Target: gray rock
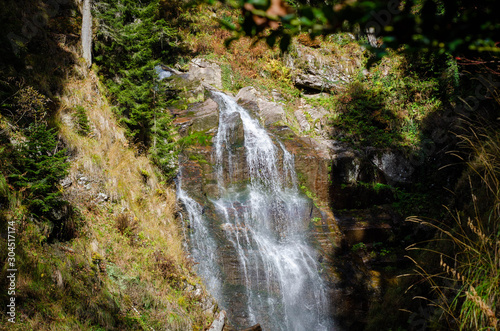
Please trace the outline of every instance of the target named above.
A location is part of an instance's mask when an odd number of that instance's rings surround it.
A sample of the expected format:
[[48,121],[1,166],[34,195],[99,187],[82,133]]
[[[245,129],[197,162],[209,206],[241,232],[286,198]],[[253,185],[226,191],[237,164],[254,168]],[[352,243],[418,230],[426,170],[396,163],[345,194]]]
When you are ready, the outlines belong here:
[[262,98],[260,94],[254,87],[248,86],[240,90],[236,96],[236,99],[238,103],[258,116],[264,125],[270,125],[280,121],[285,121],[285,112],[282,105],[277,103],[268,101]]
[[188,78],[191,80],[197,80],[213,86],[217,88],[222,89],[222,71],[219,65],[201,58],[196,58],[191,61],[189,67]]
[[54,282],[59,289],[62,289],[64,286],[64,284],[61,272],[59,271],[61,270],[56,270],[53,275],[53,277],[52,277]]
[[84,189],[87,190],[91,190],[92,186],[90,182],[92,181],[87,178],[88,177],[82,176],[78,178],[77,183],[78,185],[83,186]]
[[79,178],[77,183],[79,184],[77,185],[86,185],[89,181],[89,179],[87,177],[83,176]]
[[412,181],[411,177],[415,169],[411,165],[410,161],[405,158],[403,154],[389,150],[383,150],[367,147],[361,151],[357,151],[349,147],[344,148],[337,146],[330,146],[333,156],[333,168],[337,178],[343,184],[354,184],[359,181],[366,182],[377,182],[380,180],[379,176],[382,175],[385,180],[390,186],[399,183],[407,183]]
[[219,112],[219,108],[217,103],[211,99],[208,99],[202,104],[189,109],[189,112],[194,112],[191,127],[190,129],[193,131],[207,131],[214,128],[218,128]]
[[271,92],[273,99],[274,102],[281,102],[285,101],[285,100],[280,92],[275,89],[274,88]]
[[104,193],[98,193],[97,199],[96,200],[100,202],[107,201],[109,200],[109,196]]
[[359,179],[361,173],[362,155],[360,155],[358,151],[350,150],[345,150],[334,155],[333,163],[337,178],[339,179],[341,184],[355,184]]
[[301,108],[297,108],[294,112],[294,114],[298,122],[301,132],[306,132],[310,130],[311,128],[310,124]]
[[303,73],[300,72],[293,76],[293,81],[295,85],[300,87],[318,90],[321,91],[330,89],[336,86],[336,81],[329,79],[330,77],[323,75],[319,75]]
[[405,183],[410,181],[410,178],[414,171],[414,169],[408,160],[402,155],[391,151],[388,151],[381,154],[375,155],[372,159],[373,164],[383,173],[386,178],[387,182],[392,185],[396,183]]
[[74,122],[73,115],[70,113],[62,113],[61,116],[61,121],[64,125],[73,130],[75,125],[74,126]]
[[72,179],[70,177],[66,177],[60,181],[60,185],[64,188],[70,187],[72,184]]
[[208,331],[222,331],[225,324],[226,314],[226,313],[223,309],[218,315],[218,316],[213,322]]
[[348,63],[350,59],[343,61],[332,61],[333,57],[325,56],[324,53],[331,53],[331,50],[323,49],[314,50],[300,45],[296,45],[297,56],[293,57],[289,54],[285,60],[285,65],[291,69],[291,77],[293,82],[296,86],[308,89],[320,91],[325,91],[342,85],[350,81],[351,70],[341,63]]
[[157,75],[157,77],[160,81],[167,78],[171,77],[174,73],[166,67],[163,67],[159,65],[158,65],[154,68]]
[[324,109],[320,107],[312,107],[301,100],[301,105],[293,112],[299,124],[301,131],[304,132],[310,131],[312,128],[318,135],[326,137],[324,138],[329,138],[329,134],[327,125],[327,118],[328,112]]
[[367,29],[365,29],[365,33],[369,42],[370,46],[374,47],[375,48],[379,48],[380,46],[377,40],[377,38],[375,32],[375,28],[372,26]]

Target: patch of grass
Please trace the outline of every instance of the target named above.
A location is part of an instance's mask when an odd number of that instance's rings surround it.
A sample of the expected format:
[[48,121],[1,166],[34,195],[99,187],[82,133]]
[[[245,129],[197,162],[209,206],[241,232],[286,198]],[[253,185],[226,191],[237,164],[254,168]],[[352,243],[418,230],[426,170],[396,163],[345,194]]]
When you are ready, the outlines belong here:
[[315,217],[310,221],[313,222],[315,224],[317,224],[321,222],[321,218],[319,217]]
[[434,290],[426,299],[439,310],[432,322],[441,325],[455,325],[458,329],[495,330],[500,326],[500,319],[498,315],[498,303],[500,299],[500,232],[498,231],[500,223],[500,142],[500,135],[497,128],[485,128],[478,124],[473,124],[471,132],[459,136],[463,148],[467,149],[471,155],[465,160],[468,167],[456,189],[457,198],[463,201],[455,212],[450,210],[450,217],[439,221],[413,217],[406,220],[435,229],[438,233],[429,245],[412,245],[407,249],[428,254],[431,258],[413,260],[419,275],[431,285]]
[[211,145],[212,137],[211,135],[206,134],[206,132],[198,131],[192,133],[187,136],[183,137],[179,140],[179,144],[184,148],[195,145],[204,146],[209,146]]
[[120,213],[116,218],[115,220],[116,226],[119,232],[123,235],[129,236],[129,237],[133,235],[137,232],[139,225],[137,219],[135,218],[131,215],[127,213]]
[[[422,136],[423,122],[426,117],[442,108],[442,102],[440,98],[442,88],[442,82],[437,73],[423,77],[421,72],[414,68],[408,59],[394,52],[364,73],[360,72],[351,76],[352,80],[343,88],[337,89],[330,95],[326,94],[313,98],[306,98],[310,105],[330,110],[330,123],[336,130],[333,138],[360,146],[367,146],[413,148],[418,147],[421,142]],[[444,66],[441,70],[448,70]]]
[[360,251],[360,250],[365,251],[367,248],[366,244],[362,243],[364,242],[360,242],[355,244],[351,247],[351,251],[355,252]]
[[[6,220],[16,222],[17,253],[17,267],[24,272],[18,273],[18,286],[16,290],[18,321],[12,326],[12,330],[138,330],[142,329],[201,330],[212,317],[203,312],[199,297],[195,297],[186,285],[203,289],[201,282],[191,270],[191,265],[182,247],[182,237],[175,219],[176,201],[175,190],[166,184],[158,169],[146,157],[137,155],[136,151],[129,147],[122,128],[118,125],[107,102],[100,93],[96,75],[92,71],[83,79],[70,77],[60,99],[59,117],[67,109],[80,105],[86,109],[88,118],[95,126],[96,140],[82,135],[59,118],[60,135],[72,153],[72,161],[69,171],[69,178],[87,177],[92,185],[89,191],[74,184],[63,190],[63,196],[76,210],[83,223],[71,241],[47,243],[46,229],[33,223],[17,194],[8,187],[0,176],[0,199],[4,199],[0,211],[0,223],[2,230]],[[7,240],[0,238],[0,257],[6,261]],[[104,191],[110,200],[98,202],[95,197]],[[8,324],[5,313],[0,319],[3,326]],[[1,279],[6,280],[6,271],[1,271]],[[0,295],[3,303],[6,295],[4,290]],[[147,181],[138,169],[148,174]],[[101,161],[94,162],[97,155]],[[124,240],[124,236],[133,240]]]
[[206,159],[204,155],[198,154],[190,154],[189,157],[190,160],[193,160],[201,164],[207,164],[209,163]]

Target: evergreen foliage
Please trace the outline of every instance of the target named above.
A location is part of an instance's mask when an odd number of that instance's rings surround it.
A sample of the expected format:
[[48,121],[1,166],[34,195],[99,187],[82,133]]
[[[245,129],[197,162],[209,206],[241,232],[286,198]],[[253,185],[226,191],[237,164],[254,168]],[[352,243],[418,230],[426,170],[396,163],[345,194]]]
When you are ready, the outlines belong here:
[[[156,78],[154,67],[161,62],[168,62],[176,53],[175,32],[160,15],[160,0],[137,2],[129,0],[125,1],[107,0],[96,3],[96,15],[99,20],[99,28],[95,44],[96,60],[101,66],[101,72],[112,96],[112,101],[117,105],[116,110],[121,117],[122,122],[126,124],[129,130],[130,138],[136,143],[151,151],[153,158],[166,174],[171,175],[175,174],[175,167],[170,156],[175,154],[176,145],[173,141],[174,130],[171,124],[169,112],[165,112],[166,95],[158,91],[161,84]],[[164,125],[160,130],[159,125]]]
[[178,168],[177,158],[178,156],[178,143],[173,138],[175,133],[171,121],[170,115],[161,112],[156,114],[156,116],[153,121],[153,125],[151,129],[153,136],[153,141],[149,151],[153,162],[162,170],[163,174],[167,176],[167,178],[172,178],[176,175]]
[[69,164],[66,160],[66,151],[63,149],[59,149],[58,142],[54,129],[49,129],[45,124],[33,123],[25,131],[27,140],[12,151],[10,157],[11,161],[9,178],[14,187],[20,191],[30,211],[35,214],[41,216],[45,216],[51,209],[59,206],[64,203],[61,198],[61,193],[58,187],[59,180],[66,176]]
[[90,132],[89,120],[88,119],[85,108],[81,106],[77,106],[76,109],[76,115],[75,113],[77,127],[77,131],[79,134],[84,136],[89,134]]

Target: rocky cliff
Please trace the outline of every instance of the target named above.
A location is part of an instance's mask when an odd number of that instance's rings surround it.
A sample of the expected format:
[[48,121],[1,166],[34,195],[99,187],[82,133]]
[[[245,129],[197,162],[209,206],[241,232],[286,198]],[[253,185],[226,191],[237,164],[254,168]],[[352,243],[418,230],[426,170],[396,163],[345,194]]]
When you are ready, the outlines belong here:
[[[323,276],[329,281],[333,312],[339,322],[339,326],[349,328],[362,325],[370,302],[381,295],[383,283],[391,277],[380,273],[379,266],[400,263],[396,254],[381,256],[377,252],[377,245],[392,246],[395,239],[401,235],[402,219],[390,206],[395,199],[391,185],[407,184],[412,182],[415,169],[404,155],[396,150],[368,147],[361,149],[354,149],[347,144],[333,139],[328,134],[327,117],[324,110],[307,105],[295,109],[292,121],[287,115],[283,103],[250,85],[239,90],[234,99],[254,116],[272,135],[275,140],[281,142],[293,155],[300,188],[310,200],[310,228],[313,235],[311,239],[320,255],[320,262],[327,272]],[[194,60],[188,72],[183,73],[177,72],[166,85],[180,92],[183,100],[192,101],[171,110],[180,133],[185,137],[206,137],[202,140],[195,139],[183,150],[180,160],[183,177],[183,186],[200,205],[208,205],[207,199],[216,199],[219,195],[214,164],[214,150],[211,141],[217,132],[219,113],[219,107],[210,94],[220,86],[220,66],[214,62],[203,60]],[[241,121],[236,117],[233,123],[233,178],[243,181],[247,178],[243,145],[243,131]],[[227,257],[226,265],[238,268],[238,262]],[[215,211],[207,208],[203,212],[215,219]],[[300,126],[300,132],[289,128],[298,122]],[[315,124],[311,128],[310,119],[312,113]],[[235,284],[240,283],[237,279],[233,279]],[[237,275],[228,269],[227,273]],[[355,249],[362,246],[362,250]]]

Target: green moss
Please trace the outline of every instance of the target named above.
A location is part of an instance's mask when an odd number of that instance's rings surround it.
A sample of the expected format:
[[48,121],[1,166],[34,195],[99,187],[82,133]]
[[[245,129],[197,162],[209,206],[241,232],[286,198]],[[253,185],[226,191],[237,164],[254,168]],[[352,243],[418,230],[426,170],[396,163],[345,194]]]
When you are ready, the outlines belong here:
[[190,154],[189,157],[190,160],[196,161],[201,164],[209,164],[209,163],[206,159],[205,155],[201,154]]
[[187,136],[181,138],[179,141],[180,146],[186,148],[190,146],[196,145],[203,146],[210,146],[213,137],[205,132],[206,131],[197,131],[192,133]]

